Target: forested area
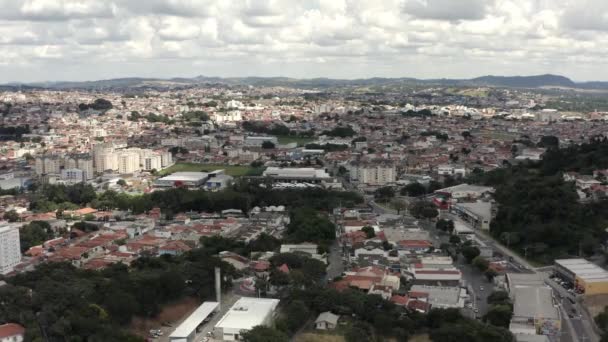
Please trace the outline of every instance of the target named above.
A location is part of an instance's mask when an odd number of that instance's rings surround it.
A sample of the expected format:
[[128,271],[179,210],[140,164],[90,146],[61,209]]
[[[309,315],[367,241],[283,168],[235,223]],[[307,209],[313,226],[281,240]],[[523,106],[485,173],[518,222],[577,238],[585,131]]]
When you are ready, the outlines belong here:
[[243,182],[225,190],[216,192],[210,192],[202,190],[190,190],[183,188],[170,189],[137,196],[120,193],[110,190],[98,195],[90,185],[78,184],[73,186],[55,185],[45,185],[31,195],[30,209],[39,212],[43,212],[66,209],[73,209],[86,205],[102,210],[109,210],[113,209],[128,210],[135,214],[143,213],[155,207],[159,207],[164,212],[169,212],[173,213],[191,211],[203,211],[214,212],[229,209],[240,209],[246,212],[256,206],[282,205],[293,208],[302,207],[308,207],[319,210],[328,211],[340,205],[345,206],[352,206],[363,202],[363,198],[358,193],[321,189],[308,189],[304,190],[294,189],[278,190]]
[[145,317],[153,317],[158,314],[163,304],[187,296],[197,297],[202,300],[211,297],[214,293],[214,267],[219,266],[226,277],[223,287],[228,287],[235,272],[231,265],[224,263],[204,249],[197,249],[178,257],[142,257],[135,261],[130,269],[122,264],[115,264],[101,271],[81,270],[67,263],[52,263],[39,265],[35,271],[20,274],[6,280],[9,284],[0,288],[0,322],[16,322],[26,327],[27,341],[86,341],[90,342],[125,341],[143,341],[143,339],[128,334],[126,328],[134,316]]
[[608,225],[608,201],[603,200],[580,203],[574,184],[563,180],[563,172],[574,171],[583,174],[592,174],[593,170],[608,168],[608,141],[604,138],[596,138],[579,146],[573,145],[563,149],[552,148],[548,150],[540,162],[529,162],[498,169],[485,173],[476,173],[468,180],[476,183],[493,186],[497,189],[494,197],[498,205],[498,213],[491,225],[491,233],[506,245],[517,250],[527,257],[542,263],[549,263],[556,258],[582,254],[587,255],[593,254],[599,244],[606,240],[605,229]]

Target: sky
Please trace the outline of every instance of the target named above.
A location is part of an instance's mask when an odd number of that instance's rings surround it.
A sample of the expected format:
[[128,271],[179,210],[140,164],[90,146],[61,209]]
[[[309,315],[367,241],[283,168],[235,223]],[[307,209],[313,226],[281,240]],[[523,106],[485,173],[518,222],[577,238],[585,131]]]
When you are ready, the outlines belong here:
[[379,77],[466,78],[488,75],[531,75],[549,73],[564,75],[576,80],[608,80],[608,1],[604,0],[0,0],[0,83],[71,80],[75,81],[130,77],[192,77],[197,75],[231,77],[260,76],[282,76],[302,78],[324,77],[345,79]]

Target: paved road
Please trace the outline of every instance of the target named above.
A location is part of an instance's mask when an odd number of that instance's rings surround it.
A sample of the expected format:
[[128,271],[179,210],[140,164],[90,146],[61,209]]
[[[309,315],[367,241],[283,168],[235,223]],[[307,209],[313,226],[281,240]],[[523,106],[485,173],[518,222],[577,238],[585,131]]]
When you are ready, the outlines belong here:
[[343,254],[342,249],[337,240],[336,240],[332,246],[329,254],[328,259],[329,264],[327,268],[327,280],[330,281],[336,277],[341,276],[344,271],[344,265],[342,259]]
[[[561,304],[560,311],[567,313],[563,318],[563,327],[561,339],[564,342],[594,342],[599,341],[599,337],[594,332],[588,319],[578,303],[574,305],[565,298],[572,297],[563,287],[549,280],[546,282],[553,288],[555,293],[559,293],[564,299]],[[536,269],[528,262],[517,254],[512,251],[495,240],[486,232],[474,229],[476,236],[490,247],[506,256],[510,257],[515,261],[511,264],[520,269],[523,268],[522,272],[541,273],[548,279],[547,267],[540,268]],[[458,218],[448,214],[449,218],[459,221],[466,225],[468,224],[458,219]],[[572,314],[574,308],[577,315],[571,320],[568,314]],[[582,317],[577,316],[582,313]],[[566,328],[566,332],[563,331]]]

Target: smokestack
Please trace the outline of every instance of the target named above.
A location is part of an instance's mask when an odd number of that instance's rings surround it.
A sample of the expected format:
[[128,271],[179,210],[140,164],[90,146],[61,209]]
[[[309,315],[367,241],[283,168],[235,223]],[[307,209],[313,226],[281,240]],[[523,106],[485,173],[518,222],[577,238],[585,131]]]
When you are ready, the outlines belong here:
[[216,300],[219,304],[218,306],[218,310],[221,310],[221,272],[220,267],[215,267],[215,284]]

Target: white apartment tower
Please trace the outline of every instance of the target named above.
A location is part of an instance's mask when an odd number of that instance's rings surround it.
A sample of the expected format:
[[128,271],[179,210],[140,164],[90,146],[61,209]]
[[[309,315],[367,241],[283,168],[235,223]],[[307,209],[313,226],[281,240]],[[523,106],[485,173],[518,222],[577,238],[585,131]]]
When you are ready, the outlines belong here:
[[389,164],[376,163],[378,164],[368,164],[352,165],[350,171],[350,177],[352,181],[358,181],[359,183],[371,185],[385,185],[396,181],[396,175],[395,166]]
[[140,170],[140,157],[138,153],[133,151],[125,151],[118,154],[118,172],[121,174],[126,174],[133,173]]
[[6,274],[11,272],[17,264],[19,264],[21,260],[20,242],[19,235],[19,230],[17,226],[11,225],[0,226],[0,274]]

